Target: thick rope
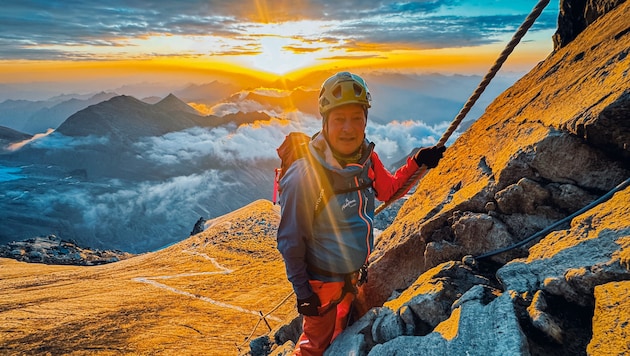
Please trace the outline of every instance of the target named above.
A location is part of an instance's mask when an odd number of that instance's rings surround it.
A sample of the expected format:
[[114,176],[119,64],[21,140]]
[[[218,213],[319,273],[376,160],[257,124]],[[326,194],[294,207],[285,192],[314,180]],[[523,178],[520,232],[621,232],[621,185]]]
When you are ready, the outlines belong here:
[[[534,8],[519,28],[483,79],[440,139],[436,145],[442,147],[446,142],[457,128],[499,70],[514,49],[551,0],[541,0]],[[389,200],[378,206],[375,210],[375,215],[379,213],[396,200],[402,197],[408,191],[410,187],[414,186],[427,171],[427,167],[423,164],[408,180]]]

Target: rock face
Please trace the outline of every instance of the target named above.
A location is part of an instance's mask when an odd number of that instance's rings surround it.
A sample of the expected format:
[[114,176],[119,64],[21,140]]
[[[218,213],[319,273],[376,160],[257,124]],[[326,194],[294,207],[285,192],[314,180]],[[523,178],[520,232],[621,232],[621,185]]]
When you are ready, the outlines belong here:
[[[629,67],[630,35],[626,30],[629,5],[624,4],[584,31],[581,36],[566,47],[556,52],[500,96],[487,110],[447,151],[439,166],[424,177],[414,194],[401,209],[394,224],[381,235],[372,258],[370,284],[366,286],[371,297],[364,301],[370,306],[381,305],[395,289],[405,289],[423,272],[442,262],[459,259],[466,254],[476,255],[512,241],[519,241],[557,220],[577,210],[630,176],[625,157],[629,156],[630,128],[626,113],[630,105]],[[493,258],[500,264],[514,256]],[[394,269],[400,272],[393,275],[389,272]],[[606,136],[605,140],[596,139],[600,135]],[[620,115],[608,115],[614,111]]]
[[62,265],[81,265],[85,266],[98,265],[115,262],[129,258],[135,255],[117,250],[102,250],[85,248],[78,246],[74,241],[65,241],[54,235],[50,235],[46,237],[38,237],[17,242],[12,242],[6,245],[0,247],[0,257],[11,258],[24,262],[39,263]]
[[553,35],[554,47],[556,50],[563,47],[573,40],[588,26],[596,21],[597,19],[626,0],[560,0],[560,12],[558,20],[558,31]]
[[[369,282],[361,288],[357,304],[365,313],[330,346],[327,355],[529,355],[630,354],[627,290],[630,277],[630,176],[630,28],[630,4],[622,1],[564,1],[560,23],[563,45],[491,104],[483,115],[446,151],[444,159],[421,180],[413,196],[402,206],[394,223],[380,235],[369,267]],[[518,248],[483,259],[468,258],[519,242],[586,206],[615,187],[619,188],[608,200],[575,216],[570,222]],[[571,9],[589,19],[582,28],[566,28],[580,18],[566,12]],[[272,355],[284,355],[292,340],[279,349],[270,348]]]
[[617,353],[621,350],[626,350],[630,349],[630,332],[627,319],[618,313],[618,310],[630,310],[630,282],[626,281],[621,282],[613,282],[595,287],[595,314],[593,320],[593,338],[589,344],[587,350],[589,354],[596,354],[609,355]]

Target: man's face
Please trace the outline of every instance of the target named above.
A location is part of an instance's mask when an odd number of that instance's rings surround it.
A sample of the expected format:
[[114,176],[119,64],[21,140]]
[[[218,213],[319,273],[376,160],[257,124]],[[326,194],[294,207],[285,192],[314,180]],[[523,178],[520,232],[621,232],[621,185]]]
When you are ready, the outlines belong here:
[[332,109],[329,114],[326,126],[328,136],[328,140],[333,149],[344,155],[348,155],[356,152],[363,142],[364,138],[364,133],[366,125],[366,118],[364,110],[362,106],[358,104],[348,104]]

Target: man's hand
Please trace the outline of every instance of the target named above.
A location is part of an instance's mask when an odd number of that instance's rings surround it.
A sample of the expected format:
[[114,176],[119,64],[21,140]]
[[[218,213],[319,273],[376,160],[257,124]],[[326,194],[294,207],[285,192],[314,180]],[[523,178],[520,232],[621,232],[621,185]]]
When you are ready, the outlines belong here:
[[307,298],[303,299],[297,299],[297,308],[299,313],[306,316],[319,316],[318,307],[321,306],[321,303],[318,296],[314,293]]
[[416,153],[413,158],[419,166],[425,165],[429,168],[435,168],[438,164],[439,160],[441,159],[446,148],[445,146],[431,146],[433,147],[422,148],[418,151]]

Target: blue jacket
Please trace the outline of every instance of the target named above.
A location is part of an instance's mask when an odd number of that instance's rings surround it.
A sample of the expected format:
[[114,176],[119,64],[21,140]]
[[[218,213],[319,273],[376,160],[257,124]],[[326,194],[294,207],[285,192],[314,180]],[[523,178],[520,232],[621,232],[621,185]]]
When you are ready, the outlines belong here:
[[[342,168],[335,159],[323,135],[319,134],[309,144],[310,155],[295,161],[288,169],[280,182],[281,219],[277,235],[278,248],[284,259],[288,278],[293,285],[297,298],[303,299],[308,297],[313,293],[308,280],[313,279],[325,281],[343,281],[342,275],[356,271],[366,262],[373,248],[373,224],[375,204],[375,185],[387,187],[383,200],[389,199],[390,192],[395,192],[418,167],[412,159],[401,169],[404,174],[393,176],[386,170],[372,149],[373,145],[365,142],[363,157],[358,164],[350,164]],[[330,196],[319,213],[314,213],[323,193],[322,189],[331,189],[335,191],[348,190],[347,192]],[[322,165],[329,173],[326,180],[315,167],[316,163]],[[356,190],[352,189],[380,179],[382,184],[374,184],[366,189]],[[323,270],[332,273],[320,274],[313,271]],[[333,187],[322,188],[329,182]],[[311,158],[318,162],[308,162]]]

